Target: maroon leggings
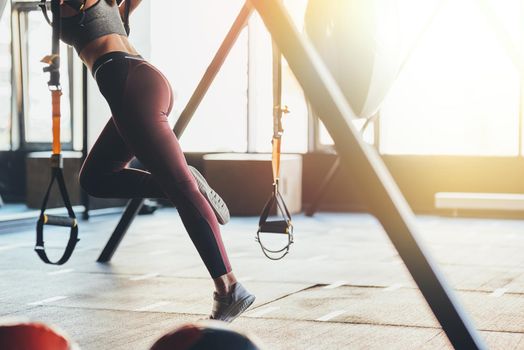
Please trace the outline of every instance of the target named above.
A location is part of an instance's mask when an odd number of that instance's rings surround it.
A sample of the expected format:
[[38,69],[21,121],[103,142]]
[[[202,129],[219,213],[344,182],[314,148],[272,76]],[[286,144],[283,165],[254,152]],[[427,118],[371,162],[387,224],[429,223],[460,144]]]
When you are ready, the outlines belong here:
[[[92,196],[104,198],[168,198],[177,208],[184,225],[212,277],[215,278],[230,272],[231,268],[221,237],[218,223],[212,208],[200,192],[196,182],[189,170],[183,153],[177,139],[168,123],[168,116],[173,106],[173,94],[168,81],[155,67],[138,57],[133,57],[121,52],[113,52],[98,59],[93,68],[99,88],[111,108],[112,116],[95,143],[83,165],[80,174],[80,183],[83,189]],[[134,156],[147,168],[149,172],[126,167]]]

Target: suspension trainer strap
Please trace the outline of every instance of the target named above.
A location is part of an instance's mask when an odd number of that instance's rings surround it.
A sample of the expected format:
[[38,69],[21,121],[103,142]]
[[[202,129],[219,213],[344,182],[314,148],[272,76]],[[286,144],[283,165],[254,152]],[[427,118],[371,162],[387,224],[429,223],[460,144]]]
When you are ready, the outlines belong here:
[[[78,226],[76,218],[70,202],[61,168],[52,168],[52,177],[44,198],[39,218],[37,224],[37,230],[35,251],[41,259],[43,261],[48,264],[61,265],[68,261],[72,254],[78,241]],[[70,227],[70,237],[62,257],[56,262],[51,262],[46,254],[44,244],[44,225],[49,225],[66,227]],[[56,179],[57,183],[69,216],[67,217],[49,215],[45,214],[45,210],[51,189]]]
[[130,14],[131,0],[122,0],[125,1],[124,6],[124,11],[123,24],[127,35],[129,36],[130,32],[129,17]]
[[47,8],[46,4],[47,0],[40,0],[39,6],[47,23],[50,25],[52,25],[51,21],[48,15]]
[[[77,11],[81,14],[81,19],[80,17],[79,23],[82,24],[85,16],[85,7],[87,0],[65,0],[63,5],[66,5]],[[47,23],[52,26],[52,23],[48,15],[46,3],[47,3],[47,0],[40,0],[39,6],[42,11],[42,12]]]
[[[256,241],[259,243],[263,253],[266,257],[272,260],[280,260],[289,253],[290,247],[294,242],[293,231],[293,227],[291,223],[291,217],[287,207],[280,193],[274,190],[265,205],[259,220],[259,227],[256,236]],[[261,237],[261,233],[285,234],[287,238],[287,243],[282,249],[268,249],[263,243]],[[282,214],[282,219],[268,221],[270,211],[274,208]]]
[[[60,26],[60,0],[51,0],[52,23],[52,54],[43,58],[42,62],[49,64],[44,68],[44,72],[50,72],[50,78],[48,85],[51,92],[52,106],[52,134],[51,179],[48,187],[43,199],[39,218],[37,222],[36,231],[36,243],[35,250],[41,260],[48,264],[61,265],[68,261],[71,256],[78,241],[78,226],[76,217],[72,207],[66,187],[62,169],[63,169],[63,163],[61,153],[60,130],[61,110],[60,108],[62,95],[60,81],[60,44],[59,40],[61,27]],[[70,227],[70,234],[68,242],[64,252],[61,258],[55,262],[50,261],[46,253],[44,245],[44,225]],[[67,217],[49,215],[45,214],[51,189],[56,180],[61,196],[68,213]],[[45,1],[42,1],[40,5],[45,16],[48,21]]]
[[[283,111],[288,112],[287,109],[283,109],[281,105],[281,54],[275,43],[273,43],[273,127],[272,150],[272,160],[273,190],[262,211],[259,221],[259,226],[256,237],[257,242],[259,243],[265,256],[272,260],[279,260],[289,253],[290,246],[293,242],[293,229],[290,213],[279,190],[280,165],[281,151],[281,140],[283,132],[282,123],[282,115]],[[267,248],[263,243],[260,236],[261,233],[268,233],[283,234],[287,235],[288,242],[283,248],[274,250]],[[282,219],[276,220],[267,220],[273,210],[276,210],[277,214],[280,213]]]

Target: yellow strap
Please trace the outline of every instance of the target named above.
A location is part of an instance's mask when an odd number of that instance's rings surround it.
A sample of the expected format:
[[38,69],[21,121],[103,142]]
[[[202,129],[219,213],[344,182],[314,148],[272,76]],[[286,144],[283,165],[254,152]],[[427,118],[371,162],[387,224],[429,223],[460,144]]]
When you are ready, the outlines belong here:
[[59,56],[55,54],[50,54],[52,55],[47,55],[42,58],[40,62],[50,65],[53,64],[53,63]]
[[60,125],[61,111],[60,107],[62,91],[58,90],[52,90],[52,132],[53,136],[52,149],[53,154],[61,154],[60,131]]
[[278,138],[274,137],[272,141],[272,161],[273,177],[274,183],[278,183],[277,182],[279,178],[280,170],[281,139],[279,136]]

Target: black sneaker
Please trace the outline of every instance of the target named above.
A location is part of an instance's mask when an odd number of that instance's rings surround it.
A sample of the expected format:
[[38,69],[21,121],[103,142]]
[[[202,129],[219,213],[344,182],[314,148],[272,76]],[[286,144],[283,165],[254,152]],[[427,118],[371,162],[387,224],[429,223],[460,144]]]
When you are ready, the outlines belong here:
[[233,285],[230,293],[225,297],[221,297],[214,293],[214,303],[212,313],[209,319],[220,320],[226,322],[231,322],[244,312],[252,305],[255,300],[255,296],[247,291],[238,281],[237,283]]

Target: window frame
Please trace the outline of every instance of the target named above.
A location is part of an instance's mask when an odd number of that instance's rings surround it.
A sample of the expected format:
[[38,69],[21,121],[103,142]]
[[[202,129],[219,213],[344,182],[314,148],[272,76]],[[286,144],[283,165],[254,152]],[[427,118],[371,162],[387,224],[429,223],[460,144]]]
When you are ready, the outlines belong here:
[[11,89],[9,109],[9,116],[8,118],[10,127],[8,135],[9,134],[8,149],[1,149],[0,152],[9,152],[13,150],[13,144],[15,139],[14,130],[15,129],[14,124],[15,107],[14,98],[15,91],[13,87],[14,77],[14,70],[13,66],[14,62],[13,55],[13,40],[14,34],[13,32],[12,7],[11,3],[8,9],[7,3],[6,3],[1,16],[9,16],[9,32],[8,34],[11,38],[9,48],[9,53],[11,61],[11,68],[10,77]]
[[[25,127],[27,114],[28,89],[28,72],[29,63],[27,60],[28,42],[27,38],[28,30],[28,14],[33,11],[40,12],[39,3],[35,1],[27,2],[14,1],[12,4],[11,22],[12,38],[11,44],[12,58],[12,78],[13,92],[12,94],[13,104],[12,118],[16,115],[17,122],[12,124],[12,150],[18,149],[30,152],[35,151],[48,151],[51,147],[51,142],[33,142],[27,141]],[[81,75],[78,79],[75,75],[75,63],[73,58],[74,54],[72,48],[68,47],[67,52],[62,52],[62,57],[67,57],[61,62],[67,64],[69,75],[66,76],[62,75],[62,79],[69,79],[69,114],[71,129],[71,141],[67,142],[62,142],[62,149],[68,151],[73,150],[75,142],[78,137],[82,137],[75,127],[78,122],[79,117],[75,118],[75,111],[78,111],[77,105],[82,102],[75,98],[77,89],[81,87]]]

